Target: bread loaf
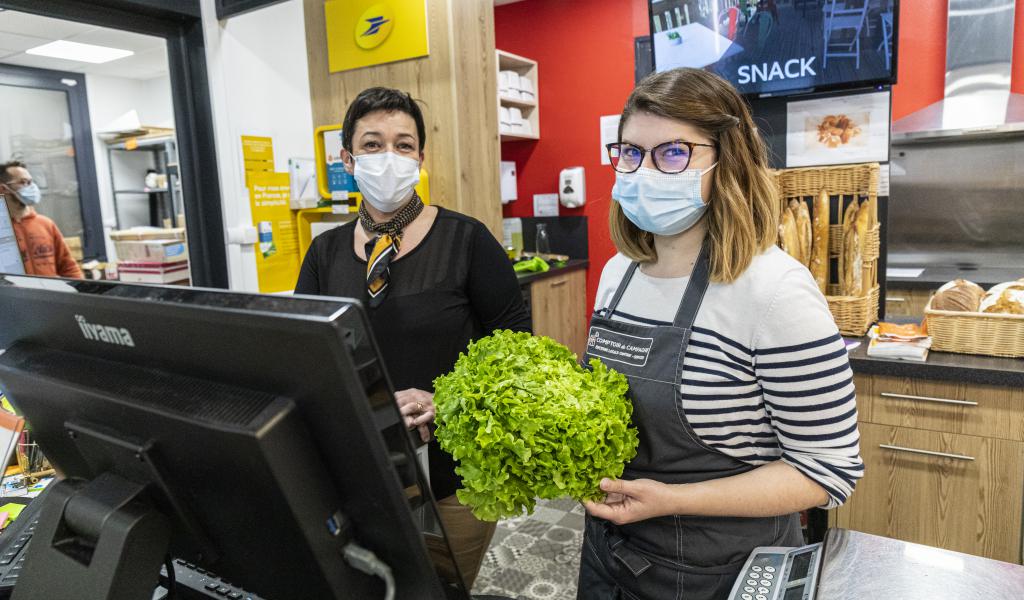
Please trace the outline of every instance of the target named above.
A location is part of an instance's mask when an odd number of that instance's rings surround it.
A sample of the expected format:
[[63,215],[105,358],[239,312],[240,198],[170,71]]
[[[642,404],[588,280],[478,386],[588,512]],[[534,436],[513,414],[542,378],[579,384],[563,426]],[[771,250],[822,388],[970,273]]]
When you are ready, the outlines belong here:
[[791,210],[787,208],[782,211],[781,231],[782,243],[782,249],[799,261],[799,237],[797,229],[796,220]]
[[[857,236],[857,251],[858,255],[854,260],[859,264],[857,278],[862,280],[863,257],[866,255],[865,248],[867,241],[867,234],[870,220],[869,207],[869,201],[863,201],[858,208],[855,225]],[[858,283],[854,289],[849,293],[852,295],[865,296],[873,286],[873,282],[865,280]]]
[[862,257],[860,250],[860,239],[855,225],[847,233],[844,238],[844,275],[841,295],[854,296],[861,295],[862,283],[862,272],[863,268]]
[[840,295],[858,295],[860,291],[862,275],[861,276],[862,267],[860,245],[856,223],[859,206],[857,199],[853,199],[845,210],[842,224],[843,236],[841,251],[841,266]]
[[799,245],[797,259],[805,266],[809,266],[813,234],[812,233],[810,214],[805,202],[795,199],[790,199],[790,209],[793,213],[796,224]]
[[936,294],[931,302],[931,310],[978,312],[985,292],[983,288],[972,282],[961,279],[957,279],[944,285]]
[[856,217],[859,207],[859,203],[855,197],[846,208],[844,213],[842,222],[844,233],[855,224]]
[[1011,282],[1005,282],[992,287],[984,296],[980,304],[980,311],[986,313],[1024,315],[1024,279]]
[[814,203],[812,244],[809,268],[822,294],[827,294],[829,267],[829,236],[830,232],[829,219],[829,197],[826,190],[822,189]]

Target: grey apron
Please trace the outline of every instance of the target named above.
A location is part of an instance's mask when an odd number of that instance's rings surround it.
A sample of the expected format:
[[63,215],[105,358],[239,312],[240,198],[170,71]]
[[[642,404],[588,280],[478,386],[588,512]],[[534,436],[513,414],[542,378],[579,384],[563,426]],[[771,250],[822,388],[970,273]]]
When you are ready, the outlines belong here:
[[[797,514],[765,518],[667,516],[621,526],[587,515],[577,598],[581,600],[641,599],[714,600],[725,599],[751,550],[758,546],[796,546],[804,544]],[[684,358],[695,319],[710,281],[706,244],[698,257],[672,326],[642,326],[610,320],[639,265],[631,264],[608,307],[592,316],[586,359],[597,358],[628,378],[633,406],[633,422],[639,430],[638,455],[626,466],[622,479],[647,478],[670,484],[697,482],[733,476],[755,468],[704,444],[693,430],[683,412],[680,388]]]

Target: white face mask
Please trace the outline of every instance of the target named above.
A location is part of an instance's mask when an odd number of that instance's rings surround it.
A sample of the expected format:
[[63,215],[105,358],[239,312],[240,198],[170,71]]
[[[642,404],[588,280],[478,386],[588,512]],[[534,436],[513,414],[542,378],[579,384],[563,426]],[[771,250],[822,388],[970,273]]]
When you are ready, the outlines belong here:
[[400,209],[410,198],[414,188],[420,182],[420,161],[389,152],[354,155],[354,177],[364,200],[376,209],[384,213],[391,213]]
[[640,229],[658,235],[675,235],[690,228],[698,222],[705,212],[706,204],[701,191],[703,175],[716,166],[717,162],[705,169],[688,169],[678,174],[664,174],[657,170],[642,167],[633,173],[617,173],[611,196],[618,202],[626,217]]

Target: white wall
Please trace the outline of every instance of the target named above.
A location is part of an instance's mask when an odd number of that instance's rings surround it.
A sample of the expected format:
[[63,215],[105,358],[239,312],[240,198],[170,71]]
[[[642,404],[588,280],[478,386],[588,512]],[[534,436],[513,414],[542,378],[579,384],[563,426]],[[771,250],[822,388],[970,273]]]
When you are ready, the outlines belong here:
[[[141,125],[157,126],[173,128],[173,106],[169,77],[141,80],[101,75],[86,74],[86,84],[100,201],[105,233],[116,226],[107,146],[100,138],[98,132],[103,130],[114,120],[131,110],[137,111]],[[149,153],[141,153],[137,156],[125,157],[117,163],[120,167],[116,175],[119,185],[127,187],[141,187],[146,168],[152,164]],[[145,197],[130,196],[119,200],[122,204],[121,214],[127,224],[149,223],[148,204]],[[108,256],[111,260],[114,256],[113,245],[105,234]]]
[[[301,0],[291,0],[219,22],[215,18],[214,0],[201,0],[215,128],[217,155],[225,228],[252,227],[252,218],[244,176],[240,137],[245,134],[273,137],[276,171],[286,173],[288,158],[313,158],[313,124],[309,86],[304,17]],[[254,246],[228,245],[229,282],[233,290],[258,291]]]

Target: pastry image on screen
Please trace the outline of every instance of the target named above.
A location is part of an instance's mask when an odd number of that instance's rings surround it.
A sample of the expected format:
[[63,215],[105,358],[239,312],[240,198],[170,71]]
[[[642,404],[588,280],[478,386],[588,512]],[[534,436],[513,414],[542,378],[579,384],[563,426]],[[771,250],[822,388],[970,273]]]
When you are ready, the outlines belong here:
[[786,106],[786,167],[793,167],[858,163],[863,162],[885,162],[889,159],[890,97],[888,90],[868,93],[840,93],[821,98],[788,102]]
[[842,113],[829,114],[819,117],[808,117],[805,122],[805,130],[808,136],[808,145],[833,149],[843,147],[863,147],[866,143],[866,137],[863,133],[868,130],[870,123],[870,114],[865,112],[848,114]]

